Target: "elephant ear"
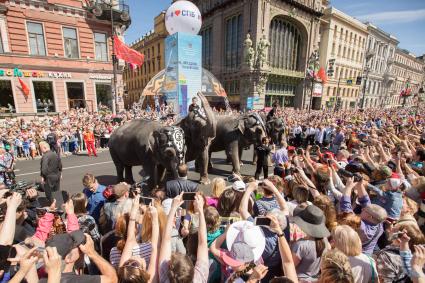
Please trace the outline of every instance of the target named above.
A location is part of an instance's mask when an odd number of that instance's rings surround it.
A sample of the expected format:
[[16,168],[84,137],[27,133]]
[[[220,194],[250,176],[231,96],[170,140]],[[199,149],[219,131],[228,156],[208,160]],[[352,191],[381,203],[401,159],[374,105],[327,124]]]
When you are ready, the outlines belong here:
[[239,119],[237,128],[238,128],[241,133],[243,134],[245,132],[246,124],[246,118],[242,118],[244,119]]

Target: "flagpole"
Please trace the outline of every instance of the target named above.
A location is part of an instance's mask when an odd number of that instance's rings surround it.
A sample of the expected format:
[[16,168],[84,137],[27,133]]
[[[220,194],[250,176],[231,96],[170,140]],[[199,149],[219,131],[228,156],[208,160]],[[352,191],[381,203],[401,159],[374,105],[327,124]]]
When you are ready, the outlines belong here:
[[117,80],[116,63],[115,44],[114,35],[115,31],[114,26],[113,11],[113,7],[112,4],[110,9],[111,13],[111,21],[112,31],[111,35],[112,41],[112,54],[113,74],[112,97],[113,101],[112,102],[112,111],[114,115],[116,114],[118,109],[117,94]]

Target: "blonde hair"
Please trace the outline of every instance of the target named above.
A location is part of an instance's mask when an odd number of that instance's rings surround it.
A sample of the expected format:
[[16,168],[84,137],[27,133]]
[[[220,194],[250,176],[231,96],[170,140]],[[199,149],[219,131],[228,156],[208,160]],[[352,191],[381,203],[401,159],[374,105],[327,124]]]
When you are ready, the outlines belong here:
[[212,181],[212,196],[218,198],[226,188],[226,183],[224,179],[222,178],[214,178]]
[[337,248],[347,256],[356,256],[362,254],[362,245],[361,240],[357,232],[348,225],[340,225],[335,228],[332,232],[332,238],[334,242],[335,247]]
[[350,263],[347,256],[337,249],[333,249],[325,254],[322,258],[321,265],[321,273],[320,278],[318,282],[321,283],[329,282],[336,283],[354,283],[354,280]]
[[50,150],[50,146],[47,142],[43,141],[42,140],[39,144],[40,149],[42,147],[43,147],[49,150]]

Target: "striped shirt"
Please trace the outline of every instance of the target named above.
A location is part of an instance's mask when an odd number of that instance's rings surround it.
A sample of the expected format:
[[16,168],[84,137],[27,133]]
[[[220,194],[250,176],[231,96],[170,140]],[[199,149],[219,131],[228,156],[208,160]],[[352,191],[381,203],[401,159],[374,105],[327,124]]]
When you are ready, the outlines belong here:
[[[150,242],[145,242],[147,243],[142,243],[138,244],[138,246],[133,247],[132,252],[132,256],[138,256],[145,259],[146,265],[147,267],[149,264],[150,259],[152,251],[152,246]],[[115,247],[113,247],[110,252],[109,260],[112,265],[116,268],[118,268],[121,257],[121,252]]]

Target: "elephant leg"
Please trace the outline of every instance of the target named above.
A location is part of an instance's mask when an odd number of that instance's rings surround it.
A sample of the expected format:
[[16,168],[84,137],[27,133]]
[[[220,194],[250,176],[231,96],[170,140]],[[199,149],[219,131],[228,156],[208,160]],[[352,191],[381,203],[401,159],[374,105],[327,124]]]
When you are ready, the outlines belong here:
[[243,147],[239,146],[238,148],[238,152],[237,150],[239,158],[239,162],[240,166],[243,166],[242,157],[243,151]]
[[200,183],[203,184],[210,184],[210,181],[208,177],[208,170],[209,158],[208,160],[209,152],[208,147],[206,147],[197,160],[198,164],[199,162],[200,170]]
[[119,182],[123,182],[124,180],[124,166],[120,163],[116,163],[115,165],[117,173],[117,180],[118,184]]
[[208,170],[211,170],[213,167],[212,160],[211,162],[212,158],[211,160],[212,153],[210,150],[208,153],[209,157],[208,155]]
[[240,167],[239,154],[238,143],[236,142],[231,145],[232,149],[231,153],[232,152],[231,156],[232,158],[233,172],[239,174],[240,172]]
[[126,166],[124,167],[125,169],[125,179],[128,184],[133,184],[134,182],[134,180],[132,172],[132,166]]

